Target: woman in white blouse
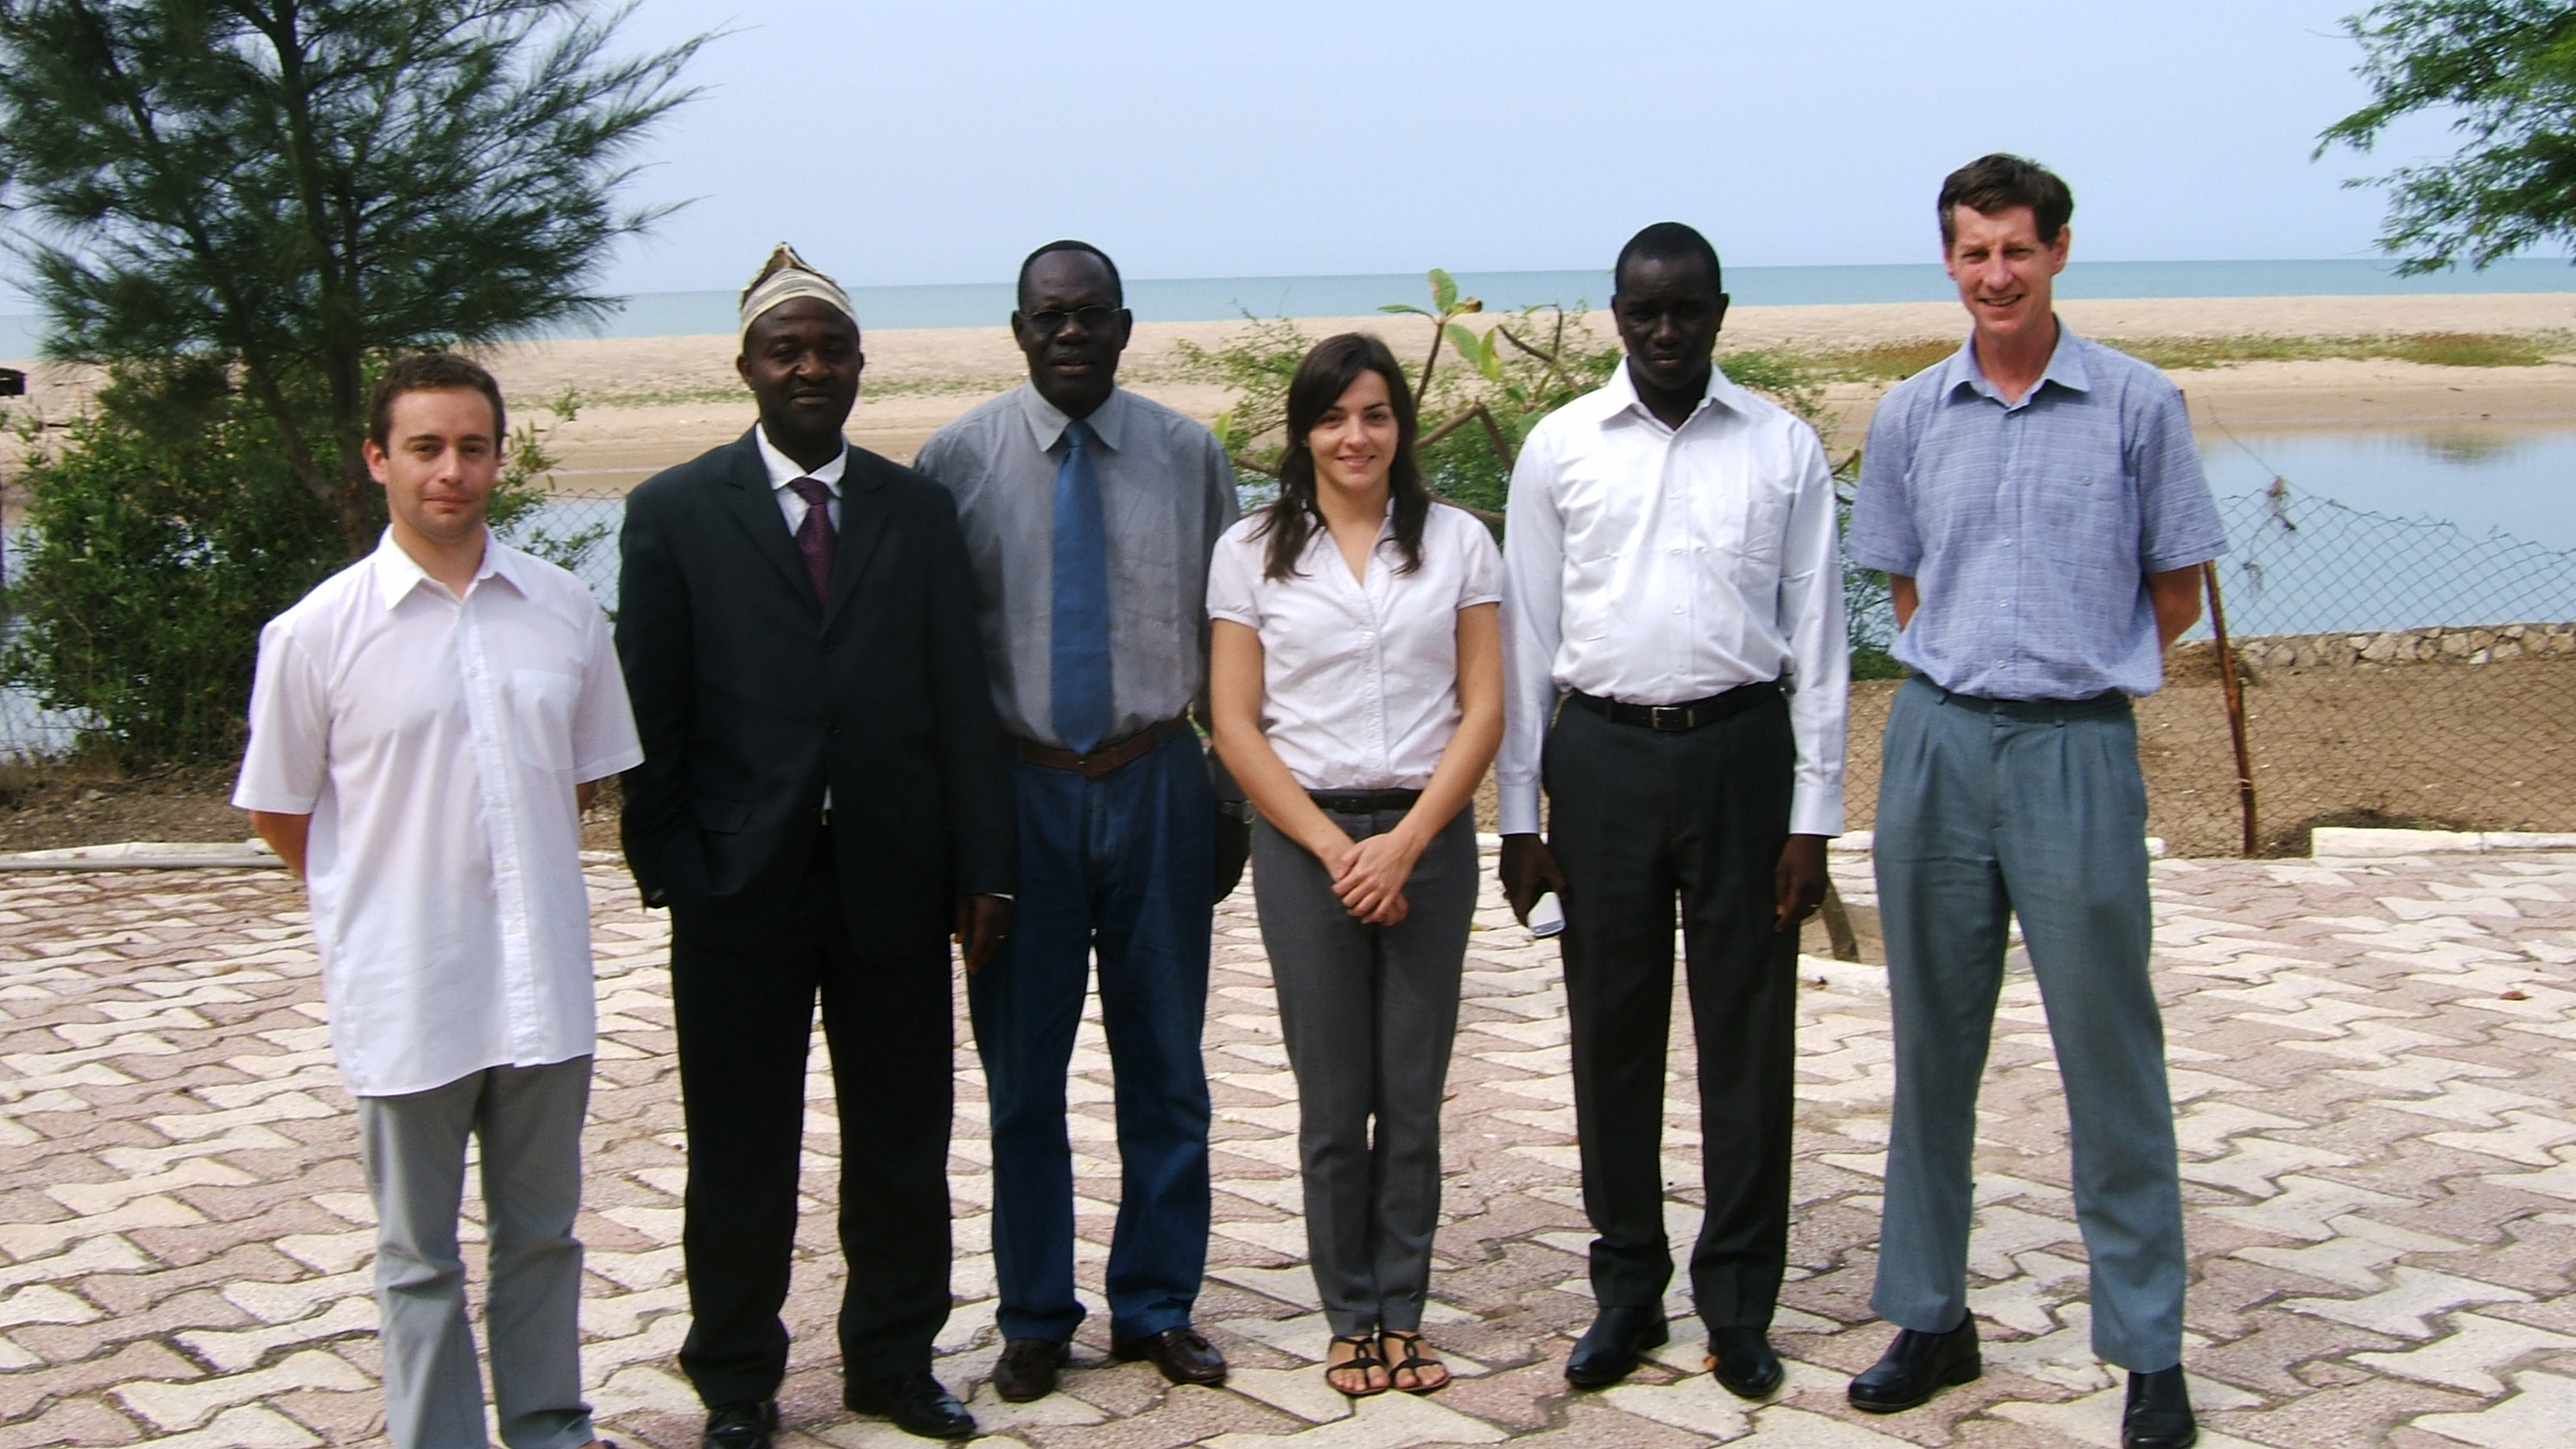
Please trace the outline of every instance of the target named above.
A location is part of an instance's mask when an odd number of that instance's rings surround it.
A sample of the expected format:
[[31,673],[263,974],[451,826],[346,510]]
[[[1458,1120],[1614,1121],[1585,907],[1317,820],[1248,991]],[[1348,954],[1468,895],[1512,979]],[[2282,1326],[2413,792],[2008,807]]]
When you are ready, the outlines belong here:
[[1211,704],[1216,749],[1261,814],[1252,854],[1259,915],[1300,1095],[1300,1141],[1311,1259],[1331,1335],[1326,1378],[1341,1393],[1432,1392],[1450,1377],[1420,1332],[1440,1189],[1438,1126],[1478,872],[1471,798],[1495,755],[1502,728],[1499,552],[1483,524],[1430,497],[1415,455],[1417,414],[1401,367],[1378,338],[1348,333],[1317,344],[1290,382],[1280,498],[1225,534],[1210,566]]

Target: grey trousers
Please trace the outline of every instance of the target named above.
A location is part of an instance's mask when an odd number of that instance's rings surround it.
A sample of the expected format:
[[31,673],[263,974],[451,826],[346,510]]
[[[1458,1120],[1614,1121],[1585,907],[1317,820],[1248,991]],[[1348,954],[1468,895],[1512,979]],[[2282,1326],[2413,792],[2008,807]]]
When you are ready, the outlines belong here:
[[1896,1086],[1874,1310],[1903,1328],[1946,1332],[1965,1317],[1976,1103],[2007,951],[2008,916],[2017,914],[2042,997],[2070,1115],[2075,1206],[2090,1262],[2093,1348],[2102,1359],[2131,1370],[2158,1371],[2179,1363],[2186,1263],[2160,1013],[2149,976],[2151,917],[2144,835],[2146,803],[2128,701],[1997,703],[1955,696],[1918,678],[1900,690],[1887,725],[1874,848],[1895,1025]]
[[[1346,914],[1320,861],[1263,820],[1257,825],[1252,856],[1258,912],[1300,1100],[1300,1145],[1310,1257],[1322,1305],[1333,1335],[1420,1329],[1440,1199],[1439,1121],[1458,1012],[1462,959],[1476,899],[1478,868],[1472,811],[1462,810],[1423,853],[1405,890],[1410,913],[1395,926],[1364,925]],[[1333,816],[1356,839],[1394,828],[1403,812]]]
[[397,1449],[482,1449],[486,1444],[483,1385],[476,1360],[457,1233],[468,1135],[478,1139],[489,1242],[486,1321],[499,1426],[507,1449],[576,1449],[597,1437],[580,1391],[578,1312],[583,1249],[572,1233],[581,1185],[580,1145],[593,1059],[585,1056],[534,1068],[490,1068],[422,1093],[358,1099],[362,1165],[379,1220],[376,1271],[388,1435]]

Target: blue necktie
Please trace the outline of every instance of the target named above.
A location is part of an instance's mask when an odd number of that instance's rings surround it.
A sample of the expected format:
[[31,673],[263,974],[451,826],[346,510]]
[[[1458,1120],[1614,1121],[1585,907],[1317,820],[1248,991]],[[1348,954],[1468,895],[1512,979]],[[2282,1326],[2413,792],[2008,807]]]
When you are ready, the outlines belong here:
[[1051,696],[1053,725],[1059,737],[1078,754],[1088,754],[1104,739],[1113,719],[1110,648],[1110,621],[1103,503],[1090,448],[1094,436],[1086,421],[1074,420],[1064,430],[1066,449],[1056,477],[1052,545]]

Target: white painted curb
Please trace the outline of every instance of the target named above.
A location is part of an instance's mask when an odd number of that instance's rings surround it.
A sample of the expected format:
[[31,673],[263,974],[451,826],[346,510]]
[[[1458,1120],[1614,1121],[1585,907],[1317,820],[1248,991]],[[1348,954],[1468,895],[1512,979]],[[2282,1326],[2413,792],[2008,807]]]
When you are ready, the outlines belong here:
[[2319,826],[2311,832],[2311,858],[2376,859],[2430,854],[2553,851],[2576,850],[2576,833],[2524,832],[2465,832]]

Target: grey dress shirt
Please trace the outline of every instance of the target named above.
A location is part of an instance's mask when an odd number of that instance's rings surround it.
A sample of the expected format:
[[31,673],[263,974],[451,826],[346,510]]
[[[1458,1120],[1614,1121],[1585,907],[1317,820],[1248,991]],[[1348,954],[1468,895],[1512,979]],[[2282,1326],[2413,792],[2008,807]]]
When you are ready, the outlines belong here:
[[[1233,470],[1213,433],[1177,411],[1118,388],[1087,420],[1100,442],[1093,456],[1102,496],[1110,588],[1113,739],[1180,714],[1204,694],[1207,668],[1205,603],[1209,561],[1217,540],[1239,517]],[[939,430],[921,449],[914,466],[952,491],[976,576],[978,607],[998,713],[1007,731],[1047,745],[1064,746],[1051,720],[1052,534],[1055,484],[1069,418],[1026,384],[978,406]]]

